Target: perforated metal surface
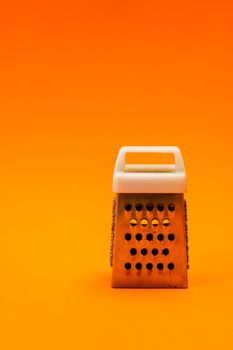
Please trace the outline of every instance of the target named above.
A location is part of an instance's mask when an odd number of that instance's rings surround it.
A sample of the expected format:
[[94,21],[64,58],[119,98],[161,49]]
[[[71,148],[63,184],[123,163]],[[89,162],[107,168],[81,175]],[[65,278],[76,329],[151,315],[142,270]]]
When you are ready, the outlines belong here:
[[114,202],[112,236],[112,254],[111,259],[113,271],[112,272],[112,287],[160,287],[187,288],[187,238],[185,212],[185,204],[183,194],[117,194]]

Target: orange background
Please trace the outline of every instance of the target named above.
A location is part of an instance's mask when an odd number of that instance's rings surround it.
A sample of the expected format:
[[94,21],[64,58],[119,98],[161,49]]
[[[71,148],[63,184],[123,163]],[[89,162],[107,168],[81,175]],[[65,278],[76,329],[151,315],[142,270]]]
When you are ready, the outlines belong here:
[[[231,0],[149,1],[111,1],[10,1],[1,2],[0,20],[1,34],[1,105],[1,162],[0,305],[0,349],[13,349],[166,349],[232,349],[233,277],[232,194],[233,98],[232,93],[233,71],[233,27],[232,23],[233,7]],[[182,150],[188,174],[188,204],[190,259],[189,290],[115,290],[110,287],[111,273],[109,261],[110,229],[111,225],[112,173],[118,150],[121,145],[178,145]]]

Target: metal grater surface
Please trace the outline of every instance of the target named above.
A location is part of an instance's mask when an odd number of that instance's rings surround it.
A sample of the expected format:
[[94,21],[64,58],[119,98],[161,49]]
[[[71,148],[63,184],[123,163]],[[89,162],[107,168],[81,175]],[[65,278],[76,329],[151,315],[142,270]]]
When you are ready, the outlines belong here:
[[183,193],[160,193],[156,194],[150,193],[117,193],[114,202],[113,217],[111,259],[112,267],[112,287],[157,288],[187,288],[187,270],[188,266],[187,257],[187,239],[186,218],[184,197]]

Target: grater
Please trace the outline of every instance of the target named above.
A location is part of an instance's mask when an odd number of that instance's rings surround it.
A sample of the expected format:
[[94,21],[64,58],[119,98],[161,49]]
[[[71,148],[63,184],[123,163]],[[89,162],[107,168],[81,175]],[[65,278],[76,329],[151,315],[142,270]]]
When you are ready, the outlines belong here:
[[[112,282],[112,287],[141,288],[187,288],[188,284],[187,276],[188,260],[187,228],[186,215],[186,203],[184,199],[184,193],[186,189],[186,175],[182,156],[178,147],[172,146],[130,146],[120,148],[116,162],[113,179],[113,191],[115,195],[113,202],[111,250]],[[145,153],[174,154],[174,164],[126,164],[126,153]]]

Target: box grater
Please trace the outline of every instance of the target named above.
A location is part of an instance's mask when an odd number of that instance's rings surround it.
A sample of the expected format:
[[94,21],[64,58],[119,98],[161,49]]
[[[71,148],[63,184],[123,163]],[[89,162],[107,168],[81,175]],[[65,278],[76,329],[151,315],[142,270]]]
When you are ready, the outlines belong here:
[[[147,147],[122,147],[119,152],[115,167],[113,179],[113,191],[115,195],[113,206],[112,234],[111,247],[112,287],[177,288],[187,288],[188,284],[187,278],[188,258],[186,211],[186,204],[184,198],[184,193],[186,189],[186,174],[180,149],[174,146]],[[125,164],[126,153],[142,153],[170,153],[174,155],[174,164]]]

